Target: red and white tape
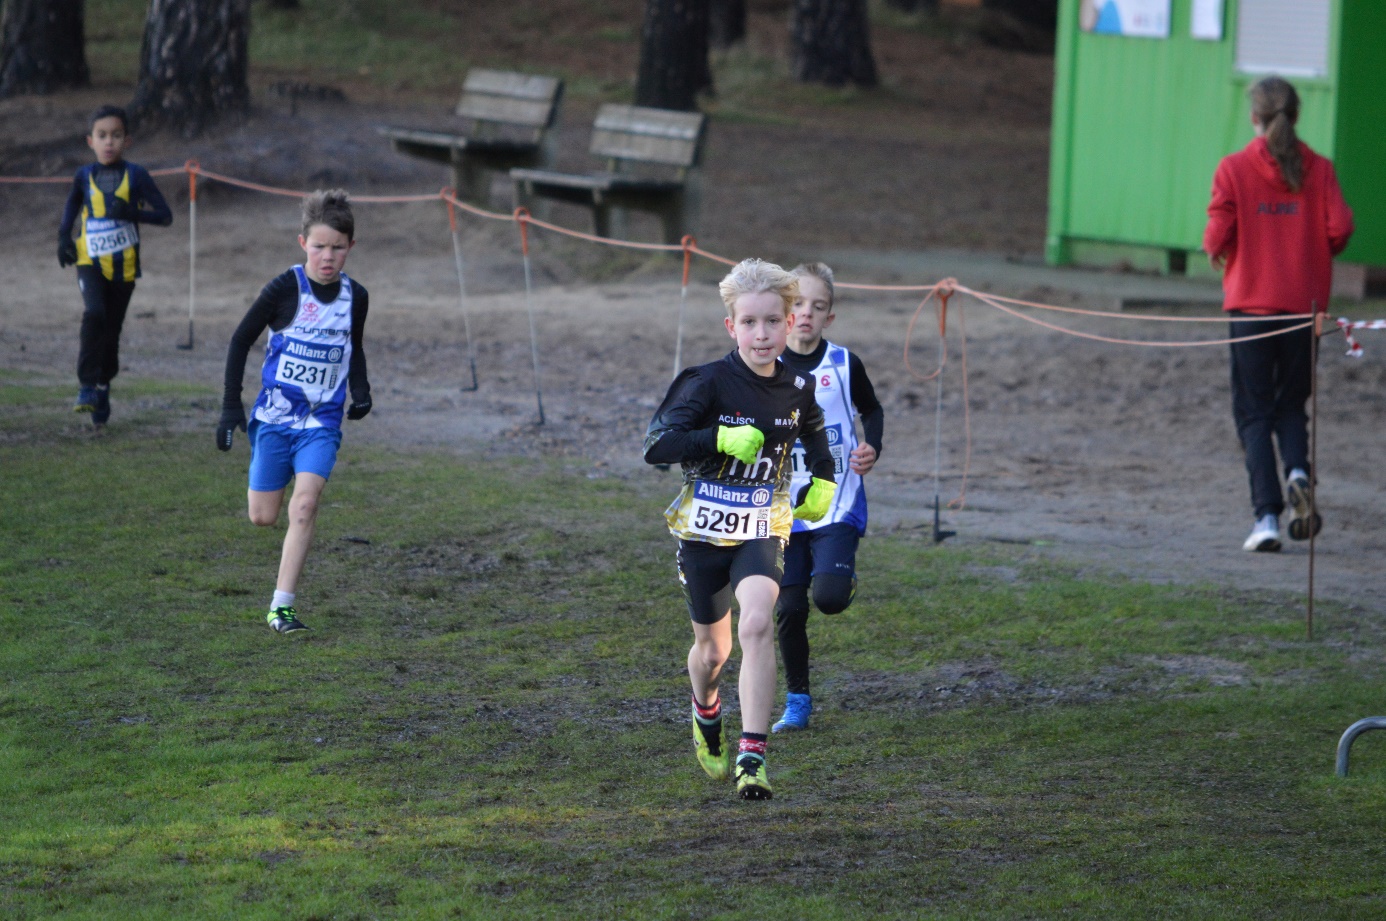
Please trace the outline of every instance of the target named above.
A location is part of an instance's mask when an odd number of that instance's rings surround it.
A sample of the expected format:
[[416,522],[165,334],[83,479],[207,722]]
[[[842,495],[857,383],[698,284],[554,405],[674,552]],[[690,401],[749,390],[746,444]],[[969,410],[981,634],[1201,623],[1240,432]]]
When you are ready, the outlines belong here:
[[1352,321],[1339,317],[1336,322],[1344,333],[1348,346],[1348,350],[1346,354],[1350,357],[1358,358],[1362,356],[1363,350],[1352,334],[1353,329],[1386,329],[1386,320]]

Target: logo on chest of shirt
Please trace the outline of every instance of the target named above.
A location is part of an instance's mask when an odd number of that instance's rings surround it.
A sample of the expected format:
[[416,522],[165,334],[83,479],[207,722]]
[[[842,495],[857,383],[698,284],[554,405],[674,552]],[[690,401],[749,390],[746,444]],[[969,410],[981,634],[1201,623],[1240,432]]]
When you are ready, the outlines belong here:
[[800,416],[800,410],[796,409],[791,412],[790,418],[786,419],[776,418],[775,423],[776,427],[793,427],[798,425]]
[[719,415],[718,420],[719,424],[732,425],[754,425],[755,421],[754,417],[743,417],[739,411],[735,411],[731,414],[725,414]]
[[832,376],[828,374],[824,374],[820,379],[819,384],[819,389],[832,389]]
[[321,305],[312,300],[307,300],[302,306],[303,316],[305,320],[311,322],[317,319],[319,310],[321,309]]
[[1276,216],[1286,215],[1284,216],[1294,215],[1299,213],[1299,202],[1273,203],[1258,203],[1256,211],[1258,215],[1262,214]]

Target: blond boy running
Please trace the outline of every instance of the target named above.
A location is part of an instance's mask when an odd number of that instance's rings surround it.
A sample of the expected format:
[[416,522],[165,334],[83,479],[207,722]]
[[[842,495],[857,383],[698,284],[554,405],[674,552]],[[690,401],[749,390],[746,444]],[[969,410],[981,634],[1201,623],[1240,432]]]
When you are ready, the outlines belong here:
[[[721,711],[719,680],[732,649],[731,610],[734,601],[740,610],[739,637],[744,655],[738,684],[743,728],[734,773],[738,794],[744,799],[770,799],[772,792],[764,759],[777,678],[773,626],[784,549],[794,517],[817,519],[828,510],[835,488],[832,462],[811,377],[790,371],[778,360],[785,347],[790,310],[798,287],[794,277],[778,266],[751,258],[736,265],[719,286],[728,314],[724,324],[737,347],[721,360],[682,371],[670,387],[648,428],[643,455],[649,464],[682,464],[684,485],[664,516],[678,541],[677,565],[695,636],[687,659],[691,683],[695,753],[702,768],[716,780],[734,774]],[[812,479],[799,506],[790,510],[791,453],[797,440],[802,440]]]

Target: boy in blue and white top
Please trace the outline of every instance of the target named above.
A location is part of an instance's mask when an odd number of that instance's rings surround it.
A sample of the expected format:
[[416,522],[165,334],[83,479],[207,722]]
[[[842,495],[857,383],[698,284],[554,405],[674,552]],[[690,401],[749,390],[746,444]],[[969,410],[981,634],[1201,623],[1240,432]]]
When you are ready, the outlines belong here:
[[[807,728],[811,709],[807,625],[810,584],[814,603],[824,614],[838,614],[850,605],[856,588],[855,553],[867,523],[867,505],[862,476],[872,469],[881,450],[884,414],[860,357],[822,337],[835,318],[833,307],[833,272],[823,263],[806,263],[792,270],[800,283],[782,361],[792,370],[812,376],[834,462],[837,487],[829,512],[817,521],[796,520],[786,550],[776,613],[778,636],[788,689],[784,716],[771,727],[774,732]],[[810,482],[810,472],[805,468],[802,446],[795,445],[793,495]],[[856,438],[855,415],[861,415],[864,439]]]
[[[303,204],[303,228],[298,240],[306,255],[305,264],[292,267],[267,284],[235,332],[228,349],[222,414],[215,434],[219,450],[231,450],[235,428],[248,429],[240,395],[247,352],[267,326],[271,330],[261,374],[261,389],[252,410],[248,433],[251,448],[248,499],[250,521],[262,527],[276,524],[289,481],[295,482],[278,576],[266,621],[279,634],[308,629],[297,618],[294,606],[297,584],[312,539],[320,496],[334,467],[341,436],[342,417],[359,421],[372,407],[362,340],[368,305],[368,291],[341,272],[354,241],[354,220],[346,193],[336,190],[311,194]],[[347,390],[353,402],[346,406]]]

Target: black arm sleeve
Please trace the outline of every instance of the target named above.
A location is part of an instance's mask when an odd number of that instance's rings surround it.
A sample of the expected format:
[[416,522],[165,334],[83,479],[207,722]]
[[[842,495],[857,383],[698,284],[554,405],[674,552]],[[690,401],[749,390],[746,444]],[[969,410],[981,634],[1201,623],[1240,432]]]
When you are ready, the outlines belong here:
[[696,368],[685,369],[675,380],[648,427],[644,445],[644,458],[648,464],[674,464],[717,455],[717,425],[705,426],[715,393],[713,383]]
[[293,273],[289,272],[274,279],[266,285],[232,335],[228,349],[224,380],[223,411],[234,411],[243,407],[241,395],[245,364],[250,349],[266,328],[281,329],[291,321],[297,308],[297,289]]
[[145,169],[131,166],[131,171],[135,177],[132,199],[138,210],[138,222],[158,226],[170,226],[173,221],[172,212],[153,179]]
[[849,353],[851,384],[851,400],[857,411],[861,416],[865,442],[875,449],[878,456],[881,452],[884,423],[884,410],[875,393],[862,361],[855,353]]
[[59,239],[71,239],[76,219],[85,200],[83,181],[83,173],[79,172],[74,178],[72,186],[64,208],[59,230]]
[[799,434],[799,440],[804,445],[806,463],[812,477],[835,483],[835,466],[828,440],[822,411],[815,399],[810,398],[809,407],[804,415]]
[[364,328],[369,307],[369,296],[367,290],[353,281],[352,322],[351,335],[352,351],[348,369],[348,384],[352,401],[358,403],[369,401],[371,392],[367,374],[367,365],[363,347]]

